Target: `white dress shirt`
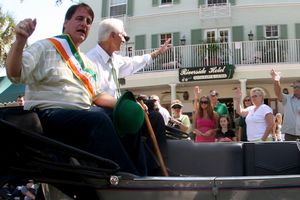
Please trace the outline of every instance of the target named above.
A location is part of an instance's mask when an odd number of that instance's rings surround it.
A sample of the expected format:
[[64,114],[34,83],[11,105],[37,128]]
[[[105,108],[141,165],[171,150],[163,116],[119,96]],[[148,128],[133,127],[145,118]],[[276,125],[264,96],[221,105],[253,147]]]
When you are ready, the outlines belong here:
[[[111,66],[108,62],[110,57],[100,45],[97,46],[90,50],[87,54],[88,57],[95,65],[98,68],[100,76],[101,88],[103,90],[112,96],[116,97],[116,91],[117,87],[113,79],[112,74],[112,70]],[[117,73],[118,78],[123,78],[127,76],[131,75],[135,73],[146,66],[152,63],[152,59],[150,54],[145,54],[141,56],[127,57],[122,56],[115,53],[112,54],[111,59],[116,70],[116,75]]]

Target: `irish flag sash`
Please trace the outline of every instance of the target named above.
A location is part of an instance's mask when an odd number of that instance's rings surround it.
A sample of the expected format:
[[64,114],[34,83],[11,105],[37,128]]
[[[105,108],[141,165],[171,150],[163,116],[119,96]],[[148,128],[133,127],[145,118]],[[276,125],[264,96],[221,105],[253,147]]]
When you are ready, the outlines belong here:
[[52,38],[48,38],[48,39],[55,47],[73,73],[78,79],[82,81],[84,85],[92,97],[95,95],[95,89],[96,73],[91,69],[86,67],[81,57],[74,44],[69,36],[70,35],[60,35]]

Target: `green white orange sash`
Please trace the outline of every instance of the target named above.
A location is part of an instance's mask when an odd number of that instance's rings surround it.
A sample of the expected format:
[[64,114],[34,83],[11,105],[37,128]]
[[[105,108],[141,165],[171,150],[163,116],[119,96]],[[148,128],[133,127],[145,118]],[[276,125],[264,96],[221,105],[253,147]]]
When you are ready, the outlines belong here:
[[91,69],[86,67],[81,57],[74,44],[69,36],[70,35],[60,35],[52,38],[48,38],[48,39],[55,47],[73,73],[78,79],[82,81],[84,85],[92,97],[94,97],[95,93],[95,91],[96,73]]

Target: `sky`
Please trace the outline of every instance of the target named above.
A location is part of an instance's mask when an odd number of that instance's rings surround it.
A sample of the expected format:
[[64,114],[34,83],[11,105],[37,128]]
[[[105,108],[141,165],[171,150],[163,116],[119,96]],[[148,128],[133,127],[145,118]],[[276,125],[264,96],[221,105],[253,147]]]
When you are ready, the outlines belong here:
[[3,13],[8,13],[15,19],[16,23],[26,18],[37,18],[37,24],[36,29],[33,33],[28,40],[28,44],[31,44],[38,40],[53,36],[58,35],[62,33],[62,27],[65,14],[68,8],[72,5],[76,3],[76,1],[64,0],[61,5],[57,6],[55,0],[23,0],[21,4],[21,0],[0,0],[0,5]]

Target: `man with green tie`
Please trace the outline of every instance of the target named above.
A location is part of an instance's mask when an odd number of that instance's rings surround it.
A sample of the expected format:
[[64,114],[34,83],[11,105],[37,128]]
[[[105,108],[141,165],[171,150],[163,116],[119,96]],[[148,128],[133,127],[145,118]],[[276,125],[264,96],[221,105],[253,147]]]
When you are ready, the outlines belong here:
[[146,66],[152,63],[153,59],[160,55],[164,53],[171,48],[170,39],[165,42],[161,47],[149,54],[145,54],[140,56],[129,57],[125,57],[117,54],[116,52],[120,51],[122,45],[130,39],[126,34],[123,22],[118,19],[110,18],[104,20],[100,22],[98,32],[98,42],[96,46],[87,53],[87,55],[91,61],[95,64],[100,72],[101,76],[100,83],[101,81],[101,88],[106,92],[117,99],[120,95],[120,85],[118,81],[119,78],[123,78],[130,75],[135,73]]

